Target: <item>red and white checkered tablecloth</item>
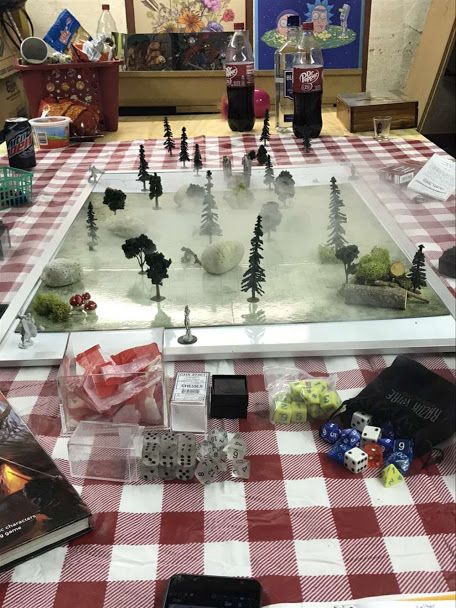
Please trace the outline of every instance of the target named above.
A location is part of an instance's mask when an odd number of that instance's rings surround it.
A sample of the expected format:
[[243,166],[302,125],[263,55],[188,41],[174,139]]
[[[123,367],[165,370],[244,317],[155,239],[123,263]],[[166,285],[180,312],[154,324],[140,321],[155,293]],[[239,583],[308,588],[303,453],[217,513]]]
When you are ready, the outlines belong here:
[[[241,431],[247,442],[252,474],[248,481],[222,480],[208,486],[181,482],[120,484],[86,481],[76,486],[94,513],[95,531],[0,575],[0,605],[4,608],[127,608],[149,608],[159,605],[166,579],[177,572],[254,576],[263,584],[266,604],[290,602],[348,600],[359,597],[393,593],[443,592],[456,589],[455,564],[455,508],[454,504],[456,445],[448,446],[442,465],[420,469],[418,461],[402,485],[384,489],[375,470],[355,476],[330,460],[326,454],[328,446],[319,439],[317,425],[272,427],[268,419],[263,360],[167,364],[169,377],[182,370],[248,374],[249,415],[246,420],[224,422],[228,432]],[[40,155],[35,190],[37,203],[29,209],[7,212],[5,221],[11,226],[14,246],[23,243],[21,250],[0,267],[1,299],[6,302],[19,287],[32,262],[85,183],[89,164],[115,169],[136,169],[137,142],[95,145]],[[55,380],[57,368],[0,369],[0,387],[67,476],[67,438],[60,436],[60,418]],[[394,140],[381,144],[369,138],[323,138],[313,143],[313,153],[304,157],[290,138],[272,137],[271,146],[276,164],[346,161],[379,165],[410,158],[421,161],[440,151],[429,142]],[[414,242],[424,242],[430,260],[435,262],[442,250],[454,244],[454,202],[417,204],[401,199],[384,202]],[[281,360],[314,375],[337,373],[337,388],[343,398],[354,396],[395,357],[346,357]],[[199,138],[207,166],[218,166],[222,154],[241,155],[256,146],[253,135],[240,138]],[[438,355],[415,357],[424,365],[454,382],[455,357]],[[176,158],[163,160],[161,141],[147,141],[146,148],[151,166],[174,167]]]

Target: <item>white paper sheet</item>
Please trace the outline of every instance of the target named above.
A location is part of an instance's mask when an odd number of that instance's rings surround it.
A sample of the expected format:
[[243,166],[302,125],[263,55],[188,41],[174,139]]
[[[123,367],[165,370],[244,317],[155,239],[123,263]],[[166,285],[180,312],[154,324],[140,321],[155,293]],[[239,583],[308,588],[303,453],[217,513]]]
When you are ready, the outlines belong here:
[[422,169],[418,172],[408,185],[408,189],[419,193],[445,202],[455,191],[456,163],[449,157],[434,154],[426,163]]

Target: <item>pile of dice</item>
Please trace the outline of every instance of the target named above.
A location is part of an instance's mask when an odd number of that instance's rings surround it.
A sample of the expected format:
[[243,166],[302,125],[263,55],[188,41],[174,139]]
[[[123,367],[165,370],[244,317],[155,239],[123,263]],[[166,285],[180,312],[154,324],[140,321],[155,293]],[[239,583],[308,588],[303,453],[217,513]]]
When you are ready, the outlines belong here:
[[246,479],[250,478],[250,462],[245,459],[246,449],[246,443],[237,432],[229,441],[227,433],[224,429],[212,429],[207,438],[198,444],[195,434],[191,433],[182,433],[149,431],[144,434],[141,469],[141,479],[146,481],[178,479],[184,481],[190,481],[195,476],[201,484],[214,482],[218,474],[229,470],[231,477]]
[[272,421],[281,424],[299,423],[306,422],[308,418],[326,419],[341,405],[341,400],[338,394],[335,390],[330,390],[328,383],[325,379],[307,379],[303,380],[299,380],[288,383],[288,390],[283,390],[274,394],[272,398]]
[[383,484],[387,487],[400,483],[410,467],[413,456],[413,441],[406,439],[395,439],[392,423],[385,423],[381,428],[372,425],[372,416],[361,412],[353,412],[350,429],[341,429],[339,425],[334,422],[326,422],[320,429],[320,436],[323,440],[332,445],[328,455],[354,473],[360,473],[371,467],[382,468],[381,477]]

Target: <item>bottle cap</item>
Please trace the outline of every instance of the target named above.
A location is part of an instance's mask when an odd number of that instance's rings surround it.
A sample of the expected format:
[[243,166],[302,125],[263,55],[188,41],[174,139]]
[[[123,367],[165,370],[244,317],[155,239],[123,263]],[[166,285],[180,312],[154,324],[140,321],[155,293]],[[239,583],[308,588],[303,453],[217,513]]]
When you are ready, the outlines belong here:
[[287,27],[299,27],[300,25],[300,19],[299,15],[289,15],[287,18]]
[[304,22],[302,25],[302,29],[306,31],[313,31],[314,27],[314,26],[313,22]]
[[110,5],[108,4],[102,4],[102,10],[108,10],[109,12],[110,8]]
[[234,30],[237,31],[244,31],[245,28],[244,23],[234,23]]

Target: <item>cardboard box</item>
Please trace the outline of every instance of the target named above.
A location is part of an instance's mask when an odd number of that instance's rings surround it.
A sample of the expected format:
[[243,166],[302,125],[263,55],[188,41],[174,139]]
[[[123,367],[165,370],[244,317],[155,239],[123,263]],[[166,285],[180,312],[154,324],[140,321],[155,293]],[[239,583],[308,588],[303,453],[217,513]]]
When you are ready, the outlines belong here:
[[391,129],[415,128],[417,124],[418,110],[418,102],[395,92],[388,92],[384,94],[367,93],[359,93],[339,94],[336,101],[337,111],[337,117],[350,132],[373,131],[373,118],[379,116],[392,116]]
[[5,34],[4,28],[0,25],[0,79],[10,76],[16,72],[14,64],[14,60],[16,56],[19,56],[19,51],[15,49]]
[[4,127],[5,119],[20,116],[27,116],[27,106],[21,76],[18,72],[13,74],[5,78],[0,79],[0,128]]

